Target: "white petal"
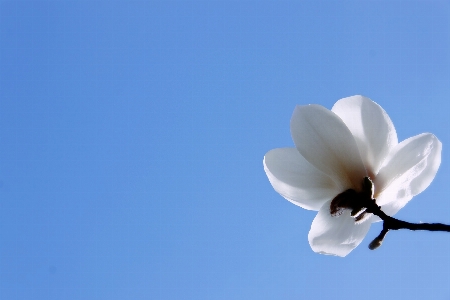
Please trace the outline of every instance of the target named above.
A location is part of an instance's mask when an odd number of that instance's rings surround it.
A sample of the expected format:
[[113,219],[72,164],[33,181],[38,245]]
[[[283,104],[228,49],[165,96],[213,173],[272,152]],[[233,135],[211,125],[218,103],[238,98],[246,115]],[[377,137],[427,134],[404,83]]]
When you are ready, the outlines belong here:
[[409,138],[396,146],[386,160],[385,164],[381,169],[374,182],[376,188],[375,195],[378,205],[381,205],[384,212],[389,215],[393,215],[400,209],[414,196],[420,193],[430,185],[435,176],[440,165],[442,145],[440,141],[432,134],[426,133]]
[[390,151],[398,142],[396,131],[394,126],[391,120],[385,111],[379,105],[368,98],[359,95],[341,99],[333,106],[332,111],[342,119],[354,136],[360,152],[363,161],[369,174],[377,174],[380,168],[382,163]]
[[331,201],[327,201],[322,207],[313,221],[308,237],[311,248],[316,252],[323,254],[335,255],[343,257],[350,253],[353,249],[359,245],[364,238],[370,228],[371,222],[367,221],[357,224],[355,223],[355,219],[350,216],[350,210],[346,210],[339,216],[331,216],[330,211],[330,205]]
[[263,162],[265,171],[273,188],[285,198],[293,203],[306,209],[315,210],[319,210],[324,202],[334,198],[339,192],[338,188],[330,178],[322,172],[318,170],[305,160],[301,155],[296,148],[280,148],[269,151],[265,156]]
[[295,144],[301,155],[316,168],[328,175],[337,183],[342,191],[349,188],[360,189],[362,180],[367,175],[354,138],[350,131],[341,119],[334,113],[319,105],[310,105],[306,106],[297,106],[294,111],[291,121],[291,133]]

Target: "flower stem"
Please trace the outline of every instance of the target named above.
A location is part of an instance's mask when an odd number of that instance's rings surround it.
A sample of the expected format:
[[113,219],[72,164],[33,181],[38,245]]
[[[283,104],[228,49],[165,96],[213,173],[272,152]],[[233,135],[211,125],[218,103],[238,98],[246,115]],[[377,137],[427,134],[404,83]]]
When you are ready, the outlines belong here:
[[389,230],[396,230],[403,229],[416,230],[439,231],[450,232],[450,225],[439,223],[412,223],[403,221],[386,215],[376,203],[373,198],[370,200],[366,201],[365,205],[367,209],[366,211],[373,214],[379,216],[383,221],[383,228],[381,232],[369,245],[369,249],[373,250],[379,247],[382,243],[384,238]]

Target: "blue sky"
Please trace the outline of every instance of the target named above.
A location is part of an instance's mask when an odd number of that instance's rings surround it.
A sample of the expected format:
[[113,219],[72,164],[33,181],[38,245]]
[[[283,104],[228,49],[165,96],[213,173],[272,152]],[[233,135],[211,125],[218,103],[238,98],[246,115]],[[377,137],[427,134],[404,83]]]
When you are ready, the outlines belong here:
[[293,146],[288,124],[295,105],[315,103],[330,108],[340,98],[360,94],[370,97],[388,111],[401,140],[423,132],[433,132],[443,143],[442,163],[433,184],[396,215],[409,222],[450,222],[450,151],[449,111],[450,83],[450,1],[60,1],[1,1],[0,9],[0,299],[347,299],[351,297],[370,299],[450,299],[450,234],[402,231],[389,233],[382,247],[372,252],[366,247],[382,228],[380,223],[374,224],[362,244],[344,259],[316,254],[309,247],[307,235],[316,212],[306,211],[286,201],[273,190],[262,168],[263,155],[272,148]]

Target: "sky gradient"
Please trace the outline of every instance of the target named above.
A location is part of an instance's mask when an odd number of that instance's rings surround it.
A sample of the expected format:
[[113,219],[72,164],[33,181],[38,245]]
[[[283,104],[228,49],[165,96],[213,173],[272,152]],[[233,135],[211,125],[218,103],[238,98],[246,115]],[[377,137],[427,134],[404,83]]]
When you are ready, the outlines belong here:
[[340,98],[361,94],[379,103],[391,117],[400,141],[423,132],[433,132],[443,144],[442,163],[434,182],[395,216],[406,221],[450,223],[450,117],[450,1],[6,1],[0,0],[0,299],[349,299],[450,299],[450,233],[398,231],[389,233],[382,247],[372,252],[366,247],[382,228],[380,223],[374,224],[362,244],[345,258],[318,255],[310,249],[307,237],[315,213],[289,203],[273,190],[262,168],[263,155],[273,148],[293,146],[288,122],[296,105],[319,104],[329,108]]

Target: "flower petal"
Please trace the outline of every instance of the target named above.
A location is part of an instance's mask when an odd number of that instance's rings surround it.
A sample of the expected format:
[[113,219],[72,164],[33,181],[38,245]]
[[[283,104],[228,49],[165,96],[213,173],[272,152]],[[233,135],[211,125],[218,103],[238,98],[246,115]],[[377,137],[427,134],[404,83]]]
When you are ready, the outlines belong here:
[[361,243],[370,228],[371,222],[367,221],[357,224],[355,223],[355,219],[350,216],[350,210],[346,210],[339,216],[332,216],[330,213],[330,205],[331,201],[327,201],[322,207],[313,221],[308,237],[309,242],[312,249],[314,251],[322,254],[335,255],[343,257],[348,254]]
[[324,202],[331,199],[336,196],[339,192],[338,188],[332,180],[326,175],[314,167],[303,158],[296,148],[280,148],[269,151],[265,156],[263,162],[265,171],[273,188],[285,198],[295,204],[303,208],[311,210],[319,210]]
[[396,131],[394,126],[391,120],[385,111],[379,105],[368,98],[359,95],[341,99],[333,106],[332,111],[342,119],[354,136],[360,152],[364,164],[371,177],[378,172],[384,160],[390,151],[398,142]]
[[360,189],[362,180],[367,175],[354,138],[350,131],[341,119],[334,113],[319,105],[310,105],[306,106],[297,106],[294,111],[291,121],[291,133],[295,144],[301,155],[316,168],[328,175],[339,185],[341,191],[349,188]]
[[383,211],[389,215],[393,215],[407,203],[414,196],[420,193],[430,185],[436,174],[441,162],[441,156],[442,144],[435,136],[429,133],[425,133],[410,138],[397,145],[389,156],[377,175],[374,183],[376,188],[375,195],[378,205],[382,206]]

